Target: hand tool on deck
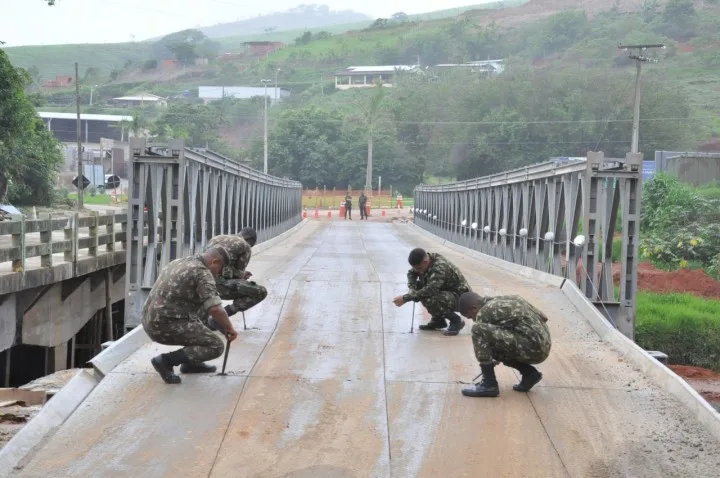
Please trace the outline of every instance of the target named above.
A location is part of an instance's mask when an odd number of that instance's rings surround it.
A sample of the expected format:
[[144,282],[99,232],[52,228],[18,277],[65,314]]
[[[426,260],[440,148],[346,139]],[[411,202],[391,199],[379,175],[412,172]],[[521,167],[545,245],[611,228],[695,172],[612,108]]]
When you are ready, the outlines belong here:
[[230,346],[231,342],[230,343],[229,337],[227,340],[222,369],[221,373],[218,375],[226,375],[225,370],[229,353]]
[[414,333],[414,326],[415,308],[415,302],[413,302],[412,317],[410,332],[410,333]]

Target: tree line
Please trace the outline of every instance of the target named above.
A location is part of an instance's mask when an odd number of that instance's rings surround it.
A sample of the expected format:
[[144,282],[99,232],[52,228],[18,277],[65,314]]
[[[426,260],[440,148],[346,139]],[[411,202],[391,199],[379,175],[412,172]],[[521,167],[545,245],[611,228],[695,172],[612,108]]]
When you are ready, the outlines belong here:
[[[392,184],[407,194],[417,184],[433,176],[462,179],[477,177],[544,161],[556,156],[585,156],[588,151],[604,151],[607,157],[623,157],[630,150],[634,76],[630,70],[595,71],[566,68],[535,69],[518,64],[509,64],[505,73],[486,80],[466,73],[452,74],[437,82],[399,82],[391,88],[376,86],[369,89],[343,91],[310,100],[302,106],[286,106],[275,116],[269,138],[269,172],[301,180],[306,187],[365,187],[369,151],[372,147],[373,188],[377,188],[378,175],[384,184]],[[696,139],[696,119],[683,91],[665,85],[661,80],[648,78],[643,89],[640,129],[640,151],[651,157],[655,150],[684,148]],[[263,140],[253,142],[251,154],[258,169],[262,166]]]

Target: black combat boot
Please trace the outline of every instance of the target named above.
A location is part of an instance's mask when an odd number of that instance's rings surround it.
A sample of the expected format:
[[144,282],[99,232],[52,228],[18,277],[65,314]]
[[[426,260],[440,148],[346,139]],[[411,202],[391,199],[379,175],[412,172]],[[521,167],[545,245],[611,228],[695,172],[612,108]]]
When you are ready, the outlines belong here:
[[159,355],[151,359],[151,362],[156,371],[160,374],[161,378],[168,384],[177,384],[181,383],[181,378],[174,373],[174,366],[184,363],[187,359],[182,349],[181,349],[168,353]]
[[180,368],[180,372],[186,374],[208,373],[212,373],[216,371],[217,367],[212,365],[208,365],[202,362],[200,363],[185,363],[181,364]]
[[437,330],[446,328],[447,326],[446,322],[444,318],[440,318],[432,317],[430,321],[426,324],[420,325],[418,330]]
[[447,318],[450,323],[447,330],[444,333],[445,336],[454,336],[458,335],[459,331],[463,329],[465,325],[465,323],[457,314],[453,314]]
[[499,389],[494,370],[495,364],[487,364],[485,365],[481,365],[482,375],[482,381],[462,390],[463,395],[471,397],[497,397],[499,394]]
[[536,368],[531,365],[517,361],[505,361],[504,364],[509,367],[517,369],[522,374],[521,382],[513,386],[513,390],[520,392],[527,392],[542,379],[542,375]]

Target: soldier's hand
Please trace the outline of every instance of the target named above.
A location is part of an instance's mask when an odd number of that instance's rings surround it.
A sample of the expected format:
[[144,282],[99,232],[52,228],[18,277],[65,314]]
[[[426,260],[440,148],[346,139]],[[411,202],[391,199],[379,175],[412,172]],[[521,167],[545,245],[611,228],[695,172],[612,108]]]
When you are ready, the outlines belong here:
[[245,271],[242,279],[245,280],[249,279],[252,275],[252,273],[248,271]]
[[393,299],[393,301],[394,305],[398,306],[398,307],[403,305],[405,302],[403,296],[398,296]]
[[226,333],[225,335],[229,342],[231,342],[235,340],[238,336],[238,335],[237,331],[233,328],[227,332]]

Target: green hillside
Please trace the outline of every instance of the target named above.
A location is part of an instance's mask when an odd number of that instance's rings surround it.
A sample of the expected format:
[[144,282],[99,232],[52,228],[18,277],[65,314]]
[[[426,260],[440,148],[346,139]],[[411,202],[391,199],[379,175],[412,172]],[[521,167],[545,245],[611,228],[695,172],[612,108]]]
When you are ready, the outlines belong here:
[[[720,29],[720,4],[708,1],[670,0],[664,3],[633,0],[533,0],[515,8],[471,10],[445,18],[386,22],[382,20],[342,34],[292,33],[298,40],[282,49],[260,58],[243,57],[172,71],[134,66],[123,70],[112,81],[101,73],[83,80],[83,111],[90,113],[129,111],[110,107],[103,101],[127,93],[146,91],[172,98],[166,111],[149,108],[134,112],[141,126],[159,138],[182,137],[190,144],[206,144],[232,157],[260,161],[263,156],[263,102],[259,100],[229,100],[202,105],[196,98],[199,85],[232,85],[261,86],[260,79],[277,77],[279,85],[292,93],[282,104],[269,110],[270,171],[292,177],[311,187],[363,186],[369,131],[374,133],[375,174],[404,193],[428,176],[466,178],[542,161],[554,156],[582,156],[589,150],[602,150],[610,157],[623,157],[630,149],[634,63],[617,44],[664,43],[668,48],[647,53],[659,61],[644,66],[639,149],[650,157],[655,150],[697,150],[720,136],[720,57],[717,33]],[[350,65],[415,64],[419,58],[423,71],[395,78],[393,88],[336,91],[333,73]],[[489,59],[505,59],[505,73],[489,78],[466,71],[433,69],[432,65]],[[46,93],[43,109],[74,111],[74,91]],[[91,83],[102,85],[94,90],[94,106],[88,106]],[[225,51],[234,49],[232,43],[223,43]]]
[[[74,63],[78,62],[81,75],[89,68],[97,68],[105,75],[109,75],[111,71],[122,69],[129,60],[140,64],[153,57],[151,41],[105,44],[74,44],[62,45],[9,47],[4,49],[13,63],[26,69],[36,65],[43,80],[51,79],[58,75],[74,75]],[[278,41],[291,44],[306,31],[314,33],[326,31],[335,35],[368,27],[373,22],[367,21],[318,28],[278,31],[268,33],[218,38],[221,53],[242,51],[244,41]],[[511,0],[504,2],[491,3],[437,11],[407,16],[411,21],[427,21],[452,17],[469,10],[503,8],[509,6],[522,4],[525,0]]]

